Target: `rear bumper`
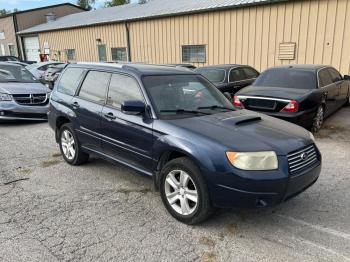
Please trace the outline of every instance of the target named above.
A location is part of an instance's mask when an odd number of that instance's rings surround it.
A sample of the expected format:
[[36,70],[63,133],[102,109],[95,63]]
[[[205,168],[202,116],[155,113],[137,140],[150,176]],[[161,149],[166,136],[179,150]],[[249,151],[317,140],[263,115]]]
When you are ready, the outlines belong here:
[[265,112],[260,112],[268,115],[274,117],[293,123],[301,126],[306,128],[310,128],[312,125],[313,119],[315,116],[316,112],[314,111],[301,111],[303,112],[293,113],[285,113],[279,112],[275,113]]
[[[306,170],[295,176],[288,175],[284,178],[279,178],[275,180],[266,180],[262,179],[258,180],[240,178],[239,180],[232,178],[235,182],[232,187],[232,183],[220,184],[216,184],[210,188],[212,203],[213,201],[214,206],[221,208],[230,208],[234,207],[245,208],[261,208],[275,206],[298,195],[314,184],[318,179],[321,169],[321,162],[318,163]],[[233,178],[237,175],[231,174]]]

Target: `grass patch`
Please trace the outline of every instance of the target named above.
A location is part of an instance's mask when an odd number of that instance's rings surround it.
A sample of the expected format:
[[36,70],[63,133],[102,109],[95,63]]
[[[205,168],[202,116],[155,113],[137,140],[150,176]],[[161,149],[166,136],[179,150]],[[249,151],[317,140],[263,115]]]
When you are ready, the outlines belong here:
[[61,162],[58,160],[46,160],[48,161],[43,161],[41,164],[41,166],[45,168],[57,165]]
[[202,237],[199,239],[199,243],[202,245],[204,245],[211,248],[215,247],[216,244],[214,240],[210,238],[206,237]]
[[217,260],[217,256],[215,252],[211,251],[209,252],[204,252],[201,258],[201,261],[204,262],[216,262]]
[[59,152],[55,153],[54,154],[53,152],[52,157],[56,158],[61,157],[61,153]]
[[32,173],[32,170],[28,168],[22,168],[17,171],[22,174],[28,175]]
[[140,193],[145,194],[151,192],[152,190],[148,188],[135,189],[131,188],[121,188],[116,190],[118,191],[116,192],[125,194],[136,193]]

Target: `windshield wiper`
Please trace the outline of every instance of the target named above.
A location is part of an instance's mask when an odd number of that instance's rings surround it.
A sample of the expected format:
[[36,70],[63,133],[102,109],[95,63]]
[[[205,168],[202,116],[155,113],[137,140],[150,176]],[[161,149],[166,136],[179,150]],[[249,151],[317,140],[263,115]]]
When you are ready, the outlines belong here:
[[195,110],[194,110],[178,109],[176,110],[162,110],[159,112],[164,113],[173,113],[180,114],[187,113],[196,114],[209,115],[211,114],[207,113]]
[[236,111],[236,110],[232,108],[228,108],[223,106],[215,105],[211,106],[201,107],[198,107],[199,110],[204,109],[209,109],[213,110],[218,109],[222,109],[232,111]]

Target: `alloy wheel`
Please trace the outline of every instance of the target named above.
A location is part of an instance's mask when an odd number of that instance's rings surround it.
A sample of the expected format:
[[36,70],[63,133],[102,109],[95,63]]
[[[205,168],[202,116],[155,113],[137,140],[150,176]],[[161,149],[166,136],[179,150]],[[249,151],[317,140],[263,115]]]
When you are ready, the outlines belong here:
[[69,130],[65,130],[62,132],[61,139],[61,144],[62,150],[65,156],[68,160],[73,160],[75,156],[76,153],[75,144],[74,138],[72,134]]
[[318,130],[321,128],[324,120],[324,111],[323,107],[320,107],[317,112],[317,114],[315,122],[315,129]]
[[173,170],[166,176],[165,183],[165,194],[168,202],[173,210],[182,215],[187,216],[192,214],[196,210],[198,203],[198,192],[195,184],[189,174],[182,170]]

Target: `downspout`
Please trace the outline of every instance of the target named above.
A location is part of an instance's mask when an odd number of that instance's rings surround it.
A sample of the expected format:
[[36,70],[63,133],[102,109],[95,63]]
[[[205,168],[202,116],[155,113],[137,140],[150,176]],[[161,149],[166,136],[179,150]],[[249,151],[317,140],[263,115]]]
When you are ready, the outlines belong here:
[[132,61],[131,54],[130,36],[130,34],[129,27],[127,22],[125,22],[126,37],[127,39],[127,46],[128,58],[128,62],[131,62]]
[[13,20],[15,33],[16,45],[17,53],[19,57],[23,60],[24,60],[24,58],[21,50],[20,47],[18,36],[17,34],[18,30],[18,24],[16,14],[13,14]]

